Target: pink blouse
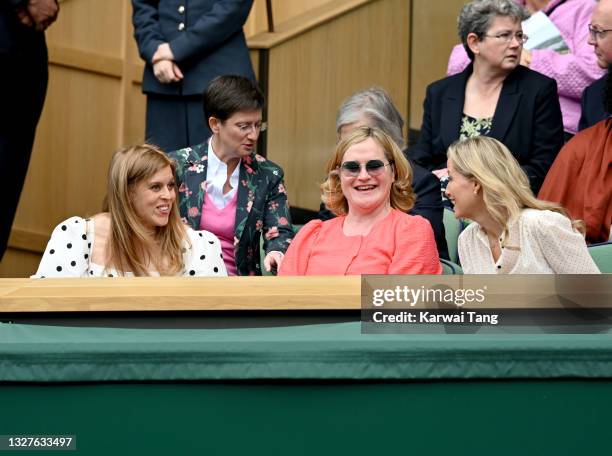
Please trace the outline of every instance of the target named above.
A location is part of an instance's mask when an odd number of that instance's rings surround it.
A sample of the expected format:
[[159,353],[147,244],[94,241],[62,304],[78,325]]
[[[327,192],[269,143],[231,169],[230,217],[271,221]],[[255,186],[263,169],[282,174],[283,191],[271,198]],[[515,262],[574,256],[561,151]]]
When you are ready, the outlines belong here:
[[429,222],[420,216],[412,216],[393,209],[385,218],[376,223],[368,235],[346,236],[343,232],[343,225],[346,217],[342,216],[326,221],[314,220],[305,225],[297,234],[287,251],[279,271],[279,275],[348,275],[371,274],[440,274],[442,270],[432,228]]
[[228,275],[237,275],[237,270],[235,260],[234,235],[238,192],[235,192],[234,196],[224,208],[220,209],[217,207],[207,192],[205,198],[201,213],[200,229],[210,231],[218,237],[221,243],[223,257]]

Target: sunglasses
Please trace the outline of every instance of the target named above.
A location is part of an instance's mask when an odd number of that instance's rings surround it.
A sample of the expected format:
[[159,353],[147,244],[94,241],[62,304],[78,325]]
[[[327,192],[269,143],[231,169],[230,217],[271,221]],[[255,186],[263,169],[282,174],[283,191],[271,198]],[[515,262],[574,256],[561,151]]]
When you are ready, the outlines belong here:
[[[373,177],[382,174],[386,166],[394,164],[392,160],[386,163],[380,160],[370,160],[364,164],[366,172]],[[343,176],[348,177],[356,177],[360,174],[361,170],[362,164],[356,161],[346,161],[341,164],[340,168],[340,172]]]

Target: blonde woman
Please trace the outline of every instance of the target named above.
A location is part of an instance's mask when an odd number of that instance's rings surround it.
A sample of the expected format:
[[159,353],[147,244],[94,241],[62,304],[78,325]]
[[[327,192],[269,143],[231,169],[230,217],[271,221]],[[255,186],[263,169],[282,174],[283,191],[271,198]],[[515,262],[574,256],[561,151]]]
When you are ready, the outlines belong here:
[[220,241],[212,234],[206,231],[195,231],[184,226],[180,218],[176,202],[175,165],[161,150],[151,145],[144,144],[120,149],[114,154],[109,167],[105,211],[87,219],[72,217],[62,222],[54,229],[35,277],[97,277],[136,276],[227,276],[221,253]]
[[378,128],[361,127],[339,143],[327,166],[328,179],[322,184],[323,200],[328,209],[339,216],[326,221],[314,220],[305,225],[298,233],[289,248],[279,271],[279,275],[346,275],[369,274],[439,274],[441,270],[433,231],[429,222],[422,217],[405,214],[413,206],[415,198],[412,188],[412,170],[398,146],[387,134]]
[[459,236],[459,254],[464,273],[481,274],[507,273],[518,274],[543,273],[576,274],[600,272],[588,253],[580,222],[571,221],[560,206],[535,198],[530,189],[527,177],[510,151],[500,141],[487,137],[477,137],[453,143],[448,150],[449,183],[446,192],[454,204],[456,217],[469,219],[473,221]]

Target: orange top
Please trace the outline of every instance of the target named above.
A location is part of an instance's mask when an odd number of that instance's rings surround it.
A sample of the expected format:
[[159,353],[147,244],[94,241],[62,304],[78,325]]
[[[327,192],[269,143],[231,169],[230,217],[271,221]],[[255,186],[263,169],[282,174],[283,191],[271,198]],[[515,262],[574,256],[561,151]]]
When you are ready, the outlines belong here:
[[440,274],[442,270],[432,228],[427,220],[419,216],[411,216],[393,208],[385,218],[376,223],[368,235],[347,236],[343,233],[344,215],[327,221],[314,220],[305,225],[294,238],[282,262],[278,275],[348,275],[371,274]]
[[578,133],[562,148],[548,173],[537,198],[559,203],[567,210],[572,219],[584,220],[586,227],[586,238],[588,242],[593,243],[605,242],[609,239],[612,220],[612,119],[608,119],[598,123],[593,126]]

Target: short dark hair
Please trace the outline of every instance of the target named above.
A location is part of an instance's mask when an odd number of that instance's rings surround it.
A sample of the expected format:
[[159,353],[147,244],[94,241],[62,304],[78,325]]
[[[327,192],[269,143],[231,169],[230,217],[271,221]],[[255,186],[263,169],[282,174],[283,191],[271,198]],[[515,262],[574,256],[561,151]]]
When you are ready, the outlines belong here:
[[263,93],[257,85],[249,79],[243,76],[233,75],[223,75],[215,78],[211,81],[205,90],[203,96],[203,103],[204,115],[207,123],[210,117],[214,117],[224,122],[235,113],[241,111],[250,111],[263,109],[265,103],[265,99]]

